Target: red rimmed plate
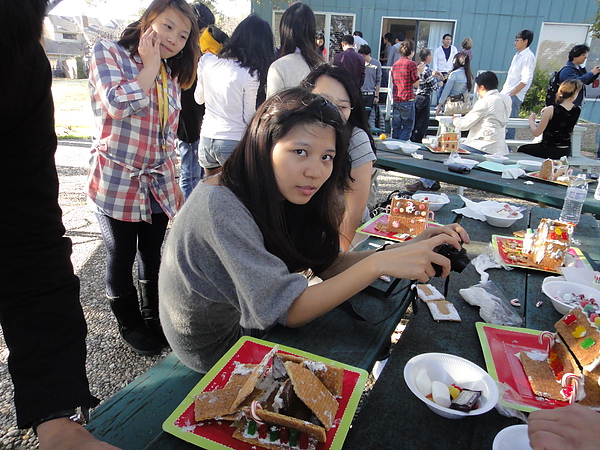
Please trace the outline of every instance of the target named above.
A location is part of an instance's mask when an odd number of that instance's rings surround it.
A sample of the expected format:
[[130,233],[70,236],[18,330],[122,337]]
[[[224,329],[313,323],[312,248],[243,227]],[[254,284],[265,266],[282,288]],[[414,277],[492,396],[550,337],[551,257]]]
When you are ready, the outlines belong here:
[[[196,423],[194,419],[194,396],[202,392],[222,388],[227,383],[235,366],[236,362],[256,364],[274,347],[273,343],[250,337],[242,337],[215,365],[190,392],[182,402],[163,424],[163,430],[186,441],[206,449],[229,449],[252,450],[258,447],[232,438],[235,429],[230,422],[211,420]],[[334,425],[327,433],[327,443],[319,443],[316,450],[341,449],[355,412],[368,375],[365,370],[357,368],[292,348],[279,345],[279,351],[344,368],[344,377],[342,395],[338,400],[339,406]]]
[[[525,268],[534,270],[538,270],[543,272],[561,274],[559,270],[555,271],[541,268],[528,266],[528,265],[516,262],[509,257],[508,253],[505,252],[502,247],[502,243],[522,245],[523,238],[494,235],[492,237],[492,244],[496,252],[504,264],[508,266],[520,268]],[[568,257],[573,259],[570,264],[571,264],[575,267],[593,269],[579,248],[575,247],[571,247],[568,252]]]
[[[376,228],[376,224],[379,222],[387,223],[389,215],[386,213],[381,213],[368,221],[356,230],[358,232],[382,238],[403,242],[412,238],[405,238],[401,235],[395,233],[382,231]],[[429,221],[427,226],[435,227],[439,227],[443,225],[433,221]]]
[[537,409],[551,409],[568,405],[568,402],[564,402],[538,397],[533,393],[526,374],[519,359],[515,356],[522,351],[546,351],[546,343],[540,344],[538,338],[542,332],[537,330],[503,326],[477,322],[476,328],[485,358],[488,374],[498,382],[507,384],[511,388],[501,395],[500,402],[509,407],[526,412],[530,412]]
[[[444,154],[449,154],[452,153],[448,150],[443,150],[439,147],[434,147],[429,145],[423,144],[429,151],[433,153]],[[461,154],[469,154],[471,153],[467,150],[459,146],[458,153]]]

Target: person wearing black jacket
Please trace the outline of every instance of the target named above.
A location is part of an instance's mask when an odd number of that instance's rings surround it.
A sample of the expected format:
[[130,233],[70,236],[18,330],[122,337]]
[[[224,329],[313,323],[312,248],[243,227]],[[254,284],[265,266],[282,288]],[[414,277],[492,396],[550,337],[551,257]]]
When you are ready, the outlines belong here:
[[568,61],[566,65],[561,70],[559,76],[559,84],[570,79],[577,79],[581,81],[583,86],[576,99],[573,103],[577,106],[581,107],[585,94],[585,86],[590,84],[597,79],[600,73],[600,66],[593,67],[590,72],[587,72],[586,68],[581,66],[586,60],[589,53],[590,49],[587,45],[583,44],[574,46],[569,52]]
[[50,65],[40,41],[47,0],[0,0],[1,59],[7,63],[0,72],[0,81],[5,88],[1,94],[3,109],[0,121],[0,152],[5,173],[1,181],[3,218],[0,222],[0,322],[10,355],[8,361],[13,386],[18,428],[33,427],[38,436],[41,449],[80,449],[95,450],[116,448],[96,439],[77,422],[99,401],[90,392],[86,371],[86,323],[79,298],[79,279],[74,273],[70,258],[73,243],[66,237],[58,200],[59,181],[54,160],[57,142],[54,126],[54,107],[51,89],[52,78]]
[[[205,104],[200,105],[195,102],[194,98],[194,94],[196,87],[196,82],[188,89],[181,92],[181,107],[179,125],[177,133],[178,139],[178,150],[180,157],[180,173],[179,184],[186,201],[194,188],[204,176],[203,170],[199,163],[198,156],[198,149],[200,134],[200,130],[205,111]],[[213,14],[207,6],[201,3],[193,3],[191,5],[197,17],[201,35],[207,27],[214,24],[215,18]]]

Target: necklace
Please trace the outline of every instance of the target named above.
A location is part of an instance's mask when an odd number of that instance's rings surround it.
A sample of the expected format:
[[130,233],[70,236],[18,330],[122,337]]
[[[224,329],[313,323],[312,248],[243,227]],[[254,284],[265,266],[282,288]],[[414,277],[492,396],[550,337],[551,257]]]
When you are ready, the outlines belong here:
[[161,140],[161,146],[163,150],[166,150],[166,132],[168,124],[169,111],[168,92],[168,87],[167,72],[164,63],[161,63],[160,70],[160,84],[157,76],[156,85],[158,101],[159,116]]

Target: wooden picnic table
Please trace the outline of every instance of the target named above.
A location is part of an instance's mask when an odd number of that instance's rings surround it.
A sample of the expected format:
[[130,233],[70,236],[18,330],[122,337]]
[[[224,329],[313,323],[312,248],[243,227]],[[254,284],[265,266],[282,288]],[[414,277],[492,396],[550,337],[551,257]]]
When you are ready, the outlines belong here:
[[[377,161],[374,166],[387,170],[436,180],[456,185],[544,204],[558,208],[562,208],[567,187],[544,181],[535,180],[525,176],[515,179],[503,179],[500,172],[493,172],[481,169],[476,166],[470,173],[465,174],[448,171],[448,166],[442,163],[449,155],[433,153],[425,149],[417,150],[418,154],[422,155],[424,159],[417,159],[399,152],[393,152],[382,149],[382,144],[378,143]],[[588,188],[588,194],[582,210],[600,216],[600,201],[594,199],[595,182]],[[468,154],[461,157],[481,161],[485,159],[482,155]],[[537,158],[527,155],[510,154],[508,158],[531,159]],[[524,184],[531,180],[534,184]]]
[[[93,419],[87,427],[94,436],[120,448],[136,450],[141,449],[192,449],[199,448],[162,431],[162,424],[200,380],[202,376],[182,364],[172,353],[164,360],[158,363],[114,396],[101,404],[92,414]],[[391,343],[391,336],[409,306],[408,302],[401,303],[403,294],[393,295],[386,300],[365,290],[349,300],[357,312],[375,325],[357,319],[341,308],[336,308],[302,328],[290,329],[278,325],[262,339],[305,351],[370,371],[378,358],[386,357]],[[462,200],[454,194],[450,202],[434,215],[438,223],[447,224],[455,222],[458,216],[451,210],[463,206]],[[373,238],[360,244],[357,249],[369,249],[383,244],[385,240]],[[378,279],[373,285],[384,291],[388,285]]]
[[[344,444],[344,449],[386,448],[403,449],[425,448],[446,449],[490,449],[496,434],[505,427],[519,423],[518,419],[501,416],[495,409],[485,414],[458,420],[446,419],[434,413],[411,392],[404,381],[403,371],[406,364],[413,356],[430,352],[450,353],[468,359],[485,369],[486,365],[474,323],[482,321],[477,307],[469,305],[460,297],[459,290],[477,284],[481,277],[470,264],[461,274],[451,273],[447,298],[455,305],[462,318],[461,323],[447,322],[434,322],[428,310],[422,303],[417,314],[411,315],[407,326],[361,410],[355,419]],[[514,309],[524,318],[524,327],[540,330],[553,330],[553,324],[562,317],[553,307],[550,301],[541,291],[541,283],[548,273],[526,269],[487,269],[491,280],[503,290],[508,299],[519,298],[523,306]],[[469,256],[473,258],[487,249],[493,234],[511,236],[512,232],[529,227],[535,229],[543,217],[558,218],[559,210],[534,207],[524,213],[524,217],[507,229],[496,228],[476,220],[464,218],[459,222],[470,234],[471,244],[466,246]],[[583,216],[573,235],[587,259],[597,271],[600,266],[600,233],[596,220],[591,216]],[[443,292],[441,279],[433,282]],[[544,302],[539,308],[535,305],[540,301]]]

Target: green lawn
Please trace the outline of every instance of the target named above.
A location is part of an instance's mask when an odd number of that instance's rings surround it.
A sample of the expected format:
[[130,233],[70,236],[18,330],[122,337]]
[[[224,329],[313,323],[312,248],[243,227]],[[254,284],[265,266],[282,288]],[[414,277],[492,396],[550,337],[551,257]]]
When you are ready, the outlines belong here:
[[53,78],[52,90],[55,106],[55,127],[58,138],[90,138],[93,134],[94,128],[93,119],[88,88],[88,79],[82,79],[75,80],[59,78]]

